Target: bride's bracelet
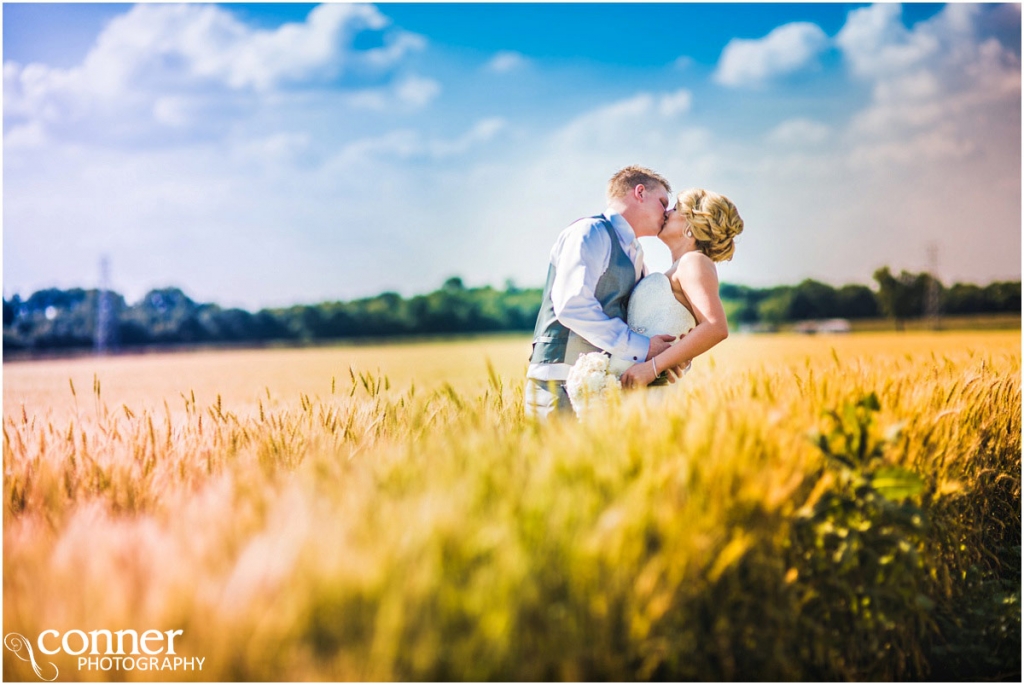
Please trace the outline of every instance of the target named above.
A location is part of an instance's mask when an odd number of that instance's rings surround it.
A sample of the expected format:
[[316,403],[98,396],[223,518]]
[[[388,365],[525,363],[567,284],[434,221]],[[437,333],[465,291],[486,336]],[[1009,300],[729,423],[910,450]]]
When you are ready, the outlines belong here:
[[656,378],[659,374],[656,364],[656,362],[655,358],[651,358],[652,366],[654,370]]

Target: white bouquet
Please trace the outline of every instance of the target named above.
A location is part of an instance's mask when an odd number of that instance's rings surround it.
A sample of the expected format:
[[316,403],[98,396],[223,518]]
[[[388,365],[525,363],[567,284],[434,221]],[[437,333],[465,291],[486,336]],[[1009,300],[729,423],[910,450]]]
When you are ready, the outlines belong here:
[[621,391],[621,384],[618,376],[610,370],[610,357],[600,352],[581,354],[569,373],[566,383],[566,391],[576,415],[581,419],[590,410],[606,404],[610,400],[617,397]]

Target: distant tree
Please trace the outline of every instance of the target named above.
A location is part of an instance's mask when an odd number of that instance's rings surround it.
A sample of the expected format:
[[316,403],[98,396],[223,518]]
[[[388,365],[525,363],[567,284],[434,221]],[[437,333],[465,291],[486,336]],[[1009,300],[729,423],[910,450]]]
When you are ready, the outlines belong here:
[[1021,312],[1021,282],[1016,282],[993,282],[983,289],[984,302],[986,311],[995,312]]
[[5,353],[25,350],[28,346],[22,337],[12,330],[4,330],[3,335],[3,349]]
[[[142,300],[125,312],[122,323],[133,323],[141,327],[146,331],[149,342],[164,344],[205,342],[213,338],[212,334],[205,329],[199,318],[200,307],[179,288],[153,289],[145,295]],[[131,327],[121,325],[118,332],[134,336],[135,332]]]
[[761,299],[761,291],[745,286],[721,282],[719,294],[724,303],[733,302],[732,313],[729,319],[738,323],[753,323],[759,321],[758,303]]
[[273,310],[264,309],[256,313],[253,320],[255,339],[263,341],[278,340],[289,340],[295,337],[281,316],[277,315]]
[[139,346],[149,344],[153,342],[149,329],[143,324],[136,320],[123,320],[118,323],[118,339],[122,346]]
[[757,314],[760,321],[773,326],[776,326],[788,320],[793,295],[791,289],[779,289],[781,290],[757,303]]
[[471,299],[465,291],[450,284],[456,279],[450,279],[441,290],[414,299],[412,306],[417,329],[423,332],[435,333],[450,332],[467,332],[472,330],[473,309]]
[[58,310],[68,310],[82,304],[88,296],[88,292],[80,288],[74,288],[66,291],[55,288],[50,288],[34,292],[24,304],[27,311],[31,313],[42,312],[51,307]]
[[250,341],[256,339],[255,332],[254,316],[247,311],[235,308],[222,310],[216,306],[208,306],[200,309],[198,318],[209,339],[214,341],[237,342]]
[[311,340],[323,337],[326,329],[324,318],[319,307],[313,306],[304,306],[297,309],[298,315],[297,320],[300,324],[301,338]]
[[905,321],[909,318],[920,316],[924,313],[924,302],[930,276],[926,274],[912,274],[902,270],[898,277],[892,275],[888,267],[884,267],[874,272],[874,277],[879,285],[878,299],[881,310],[888,316],[894,319],[896,330],[903,330],[905,326]]
[[719,295],[724,300],[747,300],[751,289],[745,286],[722,282],[719,287]]
[[[518,288],[509,278],[503,291],[489,286],[468,289],[459,276],[448,278],[437,291],[406,299],[393,291],[358,300],[262,310],[254,314],[242,309],[222,309],[216,305],[196,303],[177,287],[152,290],[138,302],[128,307],[121,296],[113,293],[118,338],[125,347],[157,344],[327,340],[429,333],[441,334],[509,330],[528,331],[534,326],[541,302],[542,290]],[[725,283],[719,289],[731,322],[748,323],[759,321],[776,325],[795,319],[840,316],[850,318],[876,316],[880,311],[894,318],[900,328],[908,317],[922,315],[924,298],[932,276],[902,272],[896,277],[886,268],[877,270],[878,294],[861,284],[837,288],[809,279],[797,285],[761,289]],[[37,291],[24,301],[17,295],[4,302],[4,349],[8,351],[93,347],[100,291],[75,289],[65,291],[53,288]],[[1017,312],[1022,304],[1020,281],[993,283],[983,287],[963,283],[940,291],[942,307],[947,313]]]
[[512,293],[508,293],[503,300],[503,305],[505,309],[505,330],[533,330],[540,308],[542,297],[542,289],[526,289]]
[[358,322],[345,308],[342,302],[327,303],[320,306],[322,320],[321,325],[321,337],[325,339],[338,339],[351,336],[358,331]]
[[943,293],[941,308],[945,314],[966,314],[984,311],[985,303],[984,291],[976,285],[970,284],[956,283]]
[[837,309],[835,291],[831,286],[811,279],[803,281],[792,290],[786,317],[789,321],[828,318],[834,316]]
[[835,316],[841,318],[857,319],[877,317],[880,313],[877,299],[874,292],[866,286],[860,285],[846,285],[836,290],[835,301],[836,305]]
[[359,323],[356,332],[356,336],[381,336],[402,334],[415,332],[408,304],[399,294],[392,292],[386,292],[377,296],[351,302],[347,310]]
[[461,291],[466,289],[461,278],[457,276],[455,276],[446,280],[442,286],[442,290],[446,290]]
[[956,283],[942,292],[941,306],[943,312],[950,314],[1003,313],[1021,312],[1021,281],[1015,282],[995,282],[983,287],[972,284]]

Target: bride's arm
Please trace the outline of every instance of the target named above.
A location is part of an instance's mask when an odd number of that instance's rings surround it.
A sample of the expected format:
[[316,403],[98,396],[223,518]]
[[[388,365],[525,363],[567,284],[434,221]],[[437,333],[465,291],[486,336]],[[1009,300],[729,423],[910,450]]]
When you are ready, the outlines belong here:
[[658,373],[670,368],[686,366],[692,359],[715,346],[728,337],[728,324],[719,294],[719,283],[716,269],[713,262],[703,254],[694,252],[684,256],[671,277],[684,293],[691,306],[697,325],[676,343],[653,358],[654,364],[650,361],[632,366],[622,377],[624,387],[645,387],[656,378],[655,367]]

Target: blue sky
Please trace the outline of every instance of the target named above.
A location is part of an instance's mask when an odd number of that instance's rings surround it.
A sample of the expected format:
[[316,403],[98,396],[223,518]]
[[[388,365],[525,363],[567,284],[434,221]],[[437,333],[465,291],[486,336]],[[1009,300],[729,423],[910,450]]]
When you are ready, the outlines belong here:
[[[720,266],[722,280],[763,286],[814,278],[835,284],[868,282],[878,266],[923,270],[930,245],[938,249],[940,279],[980,282],[1021,277],[1020,5],[700,4],[442,4],[364,5],[4,5],[4,291],[26,294],[43,287],[95,286],[100,255],[110,256],[112,285],[132,300],[152,287],[179,286],[196,299],[252,308],[357,297],[391,289],[407,295],[434,289],[451,274],[469,283],[541,285],[554,236],[574,218],[602,211],[604,182],[620,166],[638,162],[659,170],[679,189],[700,185],[731,196],[748,224],[733,261]],[[667,268],[668,254],[651,238],[644,247],[654,268]]]

